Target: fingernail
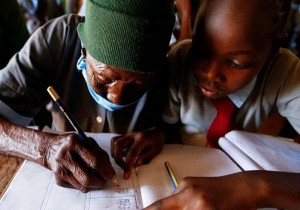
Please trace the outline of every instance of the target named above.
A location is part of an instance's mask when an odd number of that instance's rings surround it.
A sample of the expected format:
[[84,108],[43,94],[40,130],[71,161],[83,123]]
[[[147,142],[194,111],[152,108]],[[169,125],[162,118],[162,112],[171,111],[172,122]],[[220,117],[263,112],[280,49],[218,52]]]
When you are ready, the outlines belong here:
[[88,192],[88,188],[84,187],[80,189],[81,192],[86,193]]
[[120,187],[120,186],[116,177],[115,175],[112,180],[112,182],[113,182],[115,186]]

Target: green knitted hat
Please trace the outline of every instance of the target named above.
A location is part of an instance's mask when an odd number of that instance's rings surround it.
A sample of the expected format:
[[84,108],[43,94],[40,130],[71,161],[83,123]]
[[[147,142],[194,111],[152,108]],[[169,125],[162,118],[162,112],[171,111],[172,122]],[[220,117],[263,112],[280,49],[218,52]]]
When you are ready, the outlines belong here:
[[174,0],[87,0],[85,22],[78,25],[77,31],[84,46],[93,58],[103,63],[124,69],[128,71],[150,73],[155,72],[161,68],[162,64],[165,60],[172,31],[174,22]]

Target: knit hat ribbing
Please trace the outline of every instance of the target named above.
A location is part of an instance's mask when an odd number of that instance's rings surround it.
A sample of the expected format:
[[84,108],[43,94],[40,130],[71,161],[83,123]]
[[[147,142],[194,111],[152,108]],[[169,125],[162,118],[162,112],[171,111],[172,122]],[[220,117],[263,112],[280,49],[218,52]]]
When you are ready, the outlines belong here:
[[87,0],[86,17],[84,23],[79,24],[77,29],[80,38],[84,46],[91,55],[97,60],[106,64],[118,67],[129,71],[138,72],[155,72],[160,69],[165,59],[174,22],[174,0]]

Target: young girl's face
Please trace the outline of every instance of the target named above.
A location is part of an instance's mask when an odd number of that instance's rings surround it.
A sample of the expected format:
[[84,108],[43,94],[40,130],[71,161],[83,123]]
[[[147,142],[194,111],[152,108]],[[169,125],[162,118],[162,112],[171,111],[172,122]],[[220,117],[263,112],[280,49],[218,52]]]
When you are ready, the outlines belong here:
[[193,54],[194,61],[193,66],[195,77],[198,83],[200,91],[209,98],[219,98],[235,92],[247,85],[257,74],[262,69],[264,65],[270,58],[272,46],[272,33],[271,35],[272,24],[270,12],[262,10],[256,1],[242,0],[211,0],[207,2],[203,15],[198,21],[198,28],[193,43],[196,50]]

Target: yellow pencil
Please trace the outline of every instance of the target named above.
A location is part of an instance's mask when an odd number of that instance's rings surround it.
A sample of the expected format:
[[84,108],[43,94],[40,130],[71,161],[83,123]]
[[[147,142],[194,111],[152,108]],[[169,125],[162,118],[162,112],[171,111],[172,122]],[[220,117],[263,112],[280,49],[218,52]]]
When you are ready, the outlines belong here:
[[177,188],[178,184],[177,180],[171,167],[169,162],[167,161],[165,161],[165,166],[167,170],[169,177],[174,188],[175,189]]
[[[60,109],[64,114],[71,124],[76,131],[79,136],[81,141],[86,144],[89,144],[89,140],[82,129],[81,129],[79,125],[75,119],[71,114],[60,98],[59,96],[52,86],[49,86],[47,89],[48,92],[54,101],[58,106]],[[118,187],[120,186],[116,177],[115,175],[112,180],[113,183]]]

